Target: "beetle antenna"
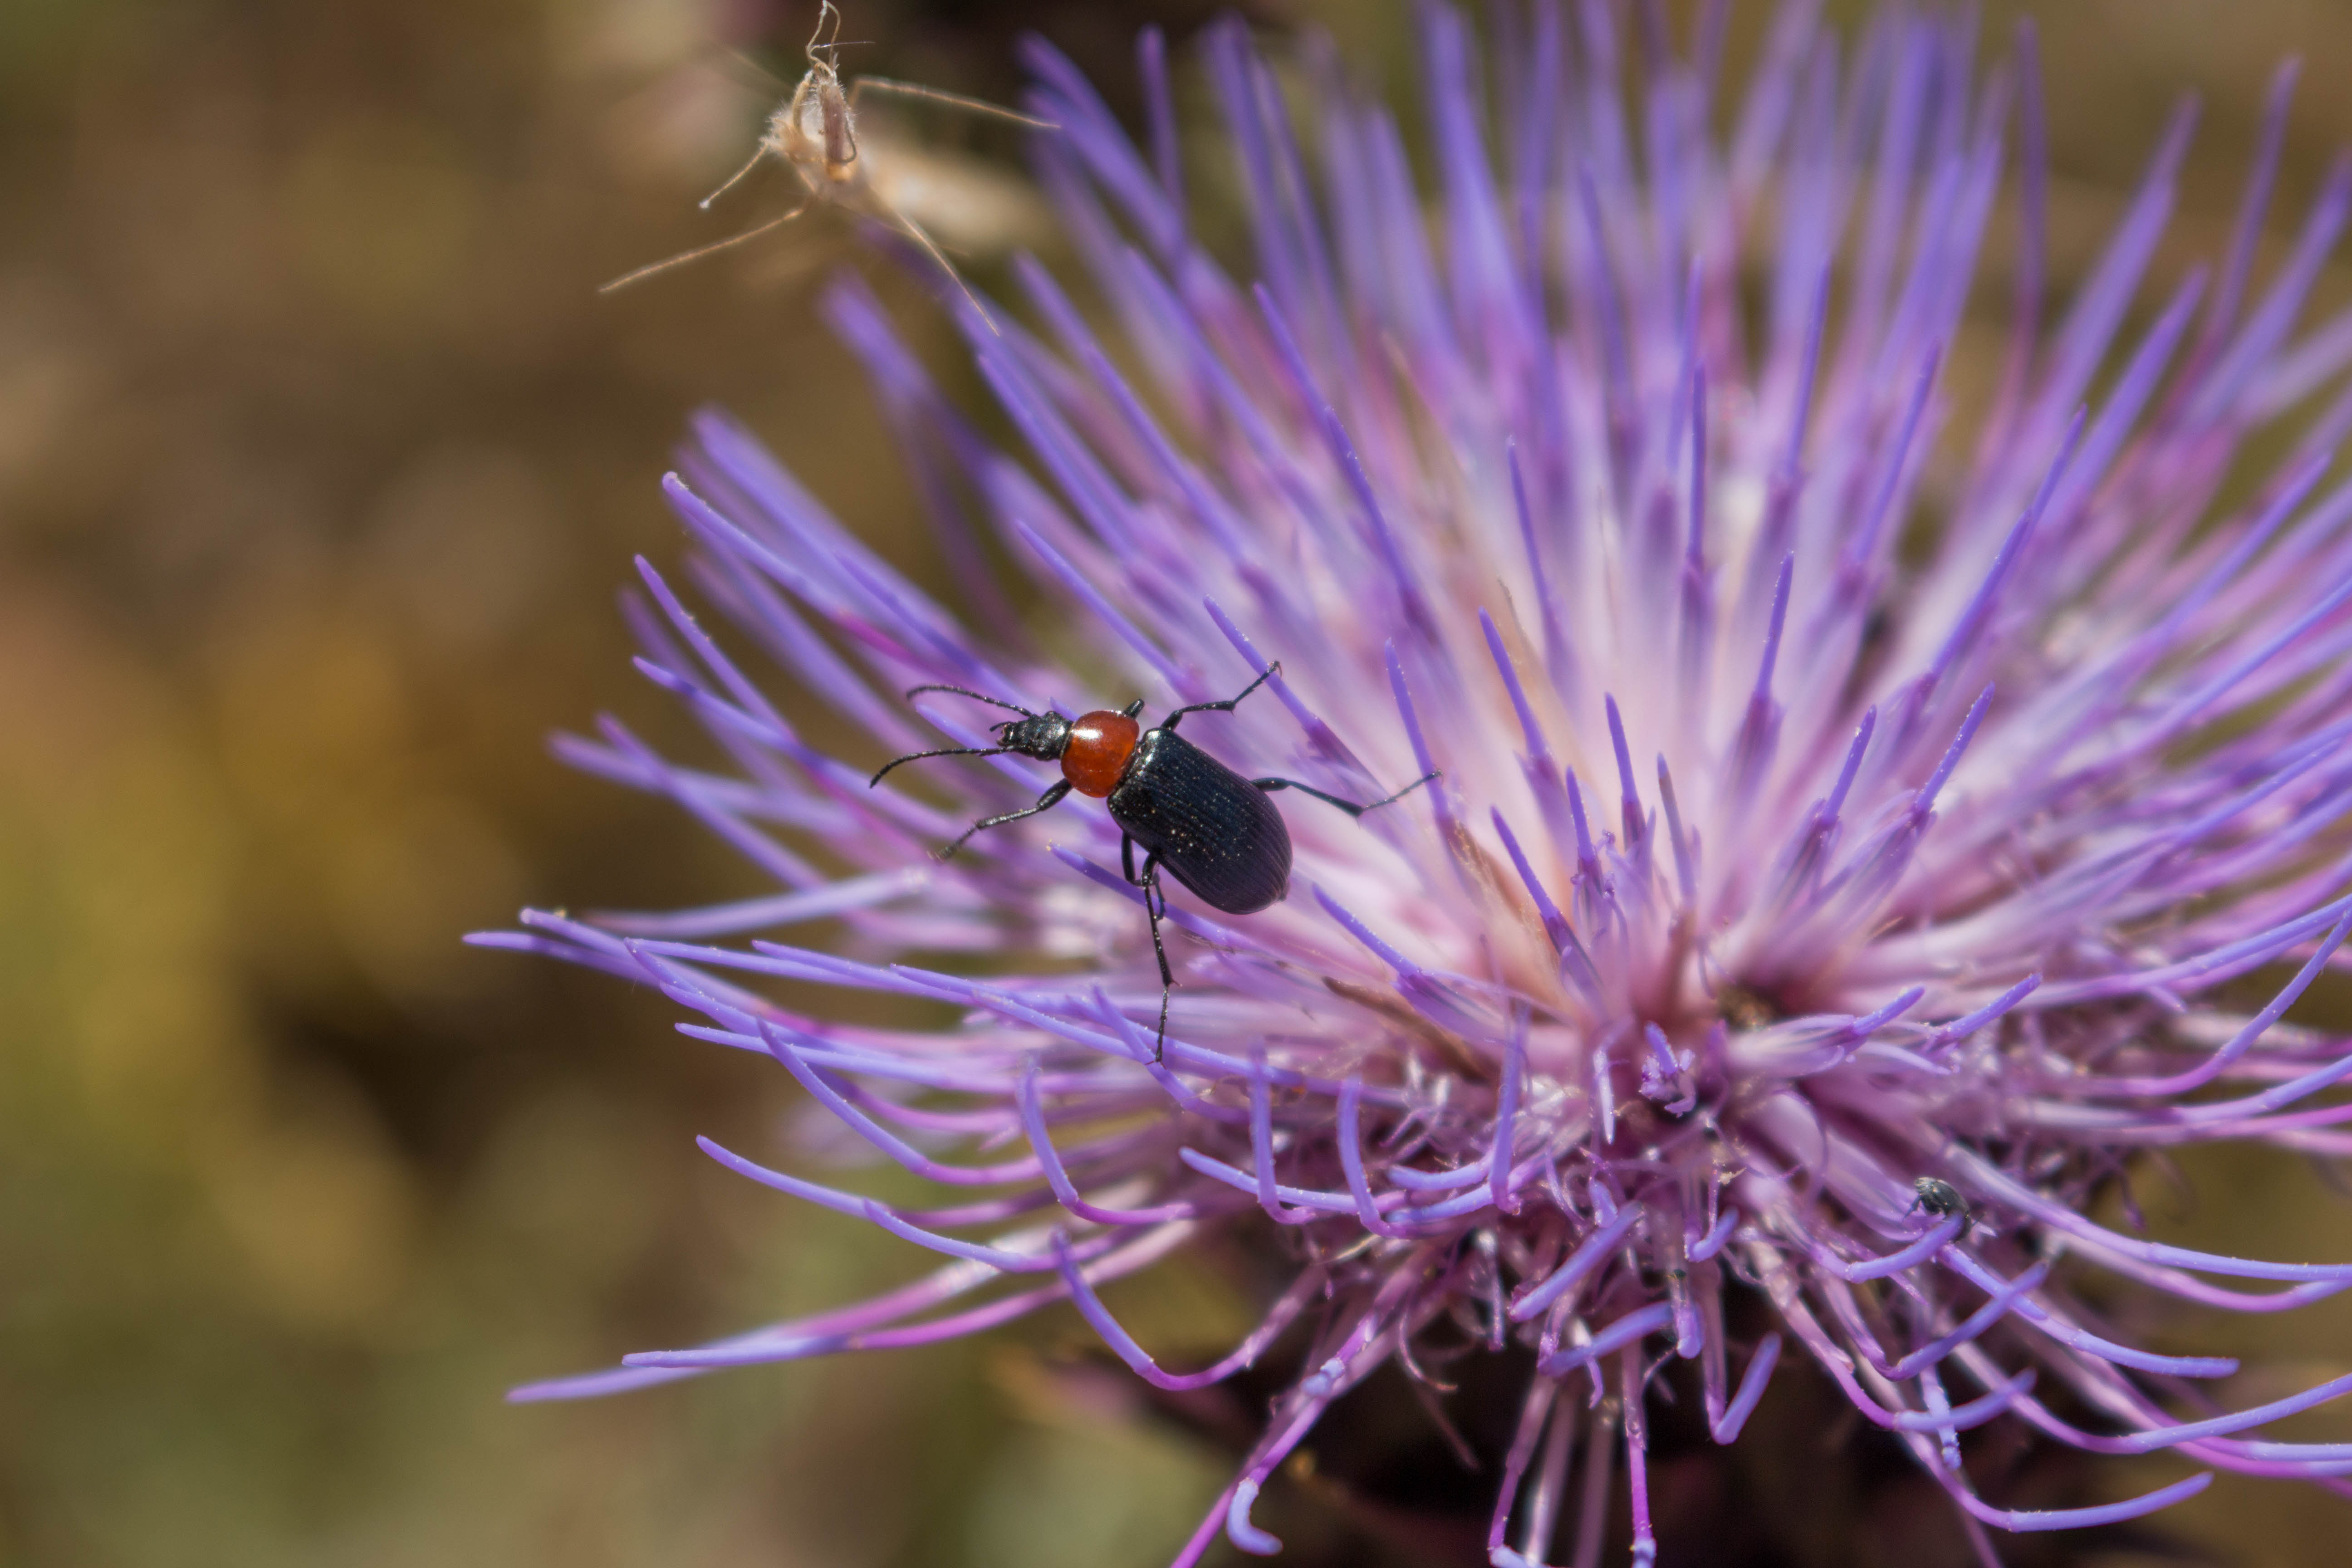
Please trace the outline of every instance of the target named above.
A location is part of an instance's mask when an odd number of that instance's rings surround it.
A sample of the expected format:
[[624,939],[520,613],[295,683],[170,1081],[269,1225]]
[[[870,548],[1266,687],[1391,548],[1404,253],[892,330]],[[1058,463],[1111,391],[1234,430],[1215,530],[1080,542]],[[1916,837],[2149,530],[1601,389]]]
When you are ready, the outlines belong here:
[[903,763],[941,756],[964,755],[987,756],[1003,754],[1010,749],[1003,747],[982,748],[958,747],[922,752],[899,757],[887,763],[875,773],[869,781],[869,788],[878,784],[884,776]]
[[1010,702],[960,687],[942,684],[924,684],[908,689],[904,695],[910,700],[918,695],[926,692],[944,692],[962,696],[1034,719],[1041,715]]

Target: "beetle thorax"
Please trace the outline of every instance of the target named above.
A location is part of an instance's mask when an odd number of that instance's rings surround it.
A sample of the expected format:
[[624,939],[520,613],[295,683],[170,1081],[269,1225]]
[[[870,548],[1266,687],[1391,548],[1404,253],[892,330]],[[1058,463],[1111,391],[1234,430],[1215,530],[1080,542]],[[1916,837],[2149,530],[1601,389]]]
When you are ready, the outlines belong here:
[[1123,712],[1101,709],[1083,715],[1070,725],[1061,761],[1065,776],[1077,792],[1094,798],[1107,798],[1118,785],[1137,749],[1139,730],[1136,719]]

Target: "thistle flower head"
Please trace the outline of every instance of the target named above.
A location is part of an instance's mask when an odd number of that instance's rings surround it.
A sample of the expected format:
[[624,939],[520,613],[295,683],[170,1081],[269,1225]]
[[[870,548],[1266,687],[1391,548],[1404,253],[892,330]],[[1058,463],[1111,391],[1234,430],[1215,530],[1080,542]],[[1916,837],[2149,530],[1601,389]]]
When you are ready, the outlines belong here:
[[[2280,1022],[2352,929],[2343,808],[2352,784],[2352,489],[2322,487],[2352,395],[2302,412],[2352,363],[2352,325],[2300,326],[2305,298],[2352,204],[2340,165],[2275,270],[2253,276],[2288,78],[2231,247],[2133,326],[2190,126],[2177,117],[2107,245],[2070,298],[2046,292],[2032,40],[1981,79],[1963,23],[1894,9],[1847,45],[1794,0],[1737,103],[1718,96],[1712,27],[1688,57],[1621,38],[1611,5],[1499,9],[1513,45],[1481,59],[1452,9],[1420,12],[1426,104],[1412,128],[1318,68],[1296,103],[1237,26],[1212,30],[1204,51],[1255,250],[1234,268],[1193,238],[1159,39],[1141,47],[1151,121],[1139,148],[1066,61],[1035,47],[1036,155],[1099,309],[1024,261],[1023,310],[961,314],[968,347],[1021,446],[1000,451],[948,404],[854,285],[828,303],[894,417],[971,613],[952,614],[881,563],[731,424],[706,417],[669,489],[724,641],[645,566],[640,666],[707,726],[726,767],[667,761],[616,724],[562,750],[589,771],[671,797],[775,879],[773,897],[674,914],[528,921],[501,937],[658,986],[695,1016],[686,1034],[769,1057],[878,1151],[955,1194],[919,1214],[705,1145],[726,1166],[946,1256],[935,1273],[869,1302],[521,1392],[535,1398],[629,1389],[713,1369],[962,1335],[1066,1300],[1139,1376],[1173,1390],[1227,1377],[1299,1324],[1308,1346],[1254,1451],[1180,1562],[1215,1539],[1272,1552],[1252,1502],[1333,1402],[1379,1367],[1523,1344],[1537,1366],[1495,1490],[1492,1561],[1537,1561],[1561,1515],[1570,1453],[1630,1486],[1635,1560],[1655,1554],[1644,1467],[1651,1380],[1675,1363],[1729,1444],[1782,1360],[1810,1361],[1950,1495],[1973,1534],[2126,1520],[2197,1492],[2217,1469],[2324,1479],[2352,1468],[2352,1447],[2270,1440],[2263,1425],[2344,1393],[2344,1380],[2252,1410],[2197,1394],[2236,1363],[2130,1344],[2075,1292],[2089,1279],[2204,1305],[2274,1312],[2352,1286],[2352,1264],[2280,1264],[2163,1246],[2085,1216],[2090,1195],[2137,1152],[2224,1140],[2347,1153],[2352,1044]],[[1162,1049],[1153,930],[1111,814],[1083,799],[947,844],[977,820],[1022,811],[1057,775],[1023,754],[939,759],[867,784],[885,756],[1002,744],[998,713],[940,684],[1044,712],[1211,703],[1265,685],[1183,734],[1237,771],[1368,802],[1433,772],[1431,787],[1358,820],[1297,792],[1274,795],[1296,847],[1287,900],[1238,917],[1172,890],[1161,926],[1176,983]],[[1216,1230],[1254,1237],[1294,1269],[1259,1329],[1208,1368],[1162,1367],[1097,1293]],[[2096,1453],[2176,1452],[2196,1473],[2126,1504],[2022,1513],[1979,1496],[1965,1465],[1971,1429],[2001,1419]],[[1963,425],[1941,374],[2011,166],[2021,219],[2004,354],[1987,409]],[[761,994],[772,977],[952,1004],[960,1027],[906,1033],[793,1013]],[[874,752],[841,760],[813,748],[742,661],[751,649],[872,737]],[[2217,985],[2271,965],[2294,977],[2252,1016],[2214,1001]],[[1020,617],[990,574],[992,542],[1042,606]],[[845,952],[795,946],[786,927],[838,919]],[[1769,1331],[1735,1335],[1726,1301],[1747,1294]]]

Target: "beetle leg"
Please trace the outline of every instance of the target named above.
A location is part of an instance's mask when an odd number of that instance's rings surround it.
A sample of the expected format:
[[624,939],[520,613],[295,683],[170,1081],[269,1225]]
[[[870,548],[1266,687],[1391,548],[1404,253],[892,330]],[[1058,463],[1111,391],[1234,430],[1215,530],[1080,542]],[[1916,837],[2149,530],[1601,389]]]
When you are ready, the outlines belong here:
[[1055,783],[1046,790],[1034,805],[980,821],[939,853],[938,858],[943,861],[952,857],[969,838],[981,830],[1036,815],[1049,809],[1059,803],[1067,794],[1072,786],[1066,779]]
[[1260,790],[1269,793],[1283,789],[1295,789],[1340,809],[1353,818],[1359,818],[1364,814],[1392,803],[1441,775],[1433,771],[1397,792],[1376,802],[1361,804],[1347,801],[1297,782],[1277,777],[1260,778],[1250,781]]
[[1158,879],[1160,861],[1157,852],[1148,852],[1142,874],[1137,875],[1132,856],[1134,839],[1123,833],[1121,848],[1122,870],[1127,881],[1141,888],[1163,985],[1163,994],[1154,1056],[1155,1064],[1160,1060],[1164,1052],[1166,1021],[1172,984],[1172,972],[1166,956],[1160,923],[1166,911],[1165,896]]
[[1165,951],[1160,922],[1166,910],[1165,894],[1159,882],[1160,861],[1156,852],[1147,855],[1140,882],[1144,889],[1146,909],[1163,987],[1162,999],[1155,1043],[1154,1062],[1159,1063],[1164,1059],[1166,1025],[1172,989],[1172,973]]
[[1123,834],[1121,850],[1123,872],[1128,881],[1141,888],[1163,986],[1162,1000],[1153,1060],[1158,1063],[1164,1054],[1166,1023],[1172,986],[1172,972],[1166,955],[1160,922],[1166,911],[1165,895],[1159,881],[1160,858],[1156,851],[1147,853],[1142,874],[1137,875],[1132,857],[1133,838]]
[[1185,706],[1172,711],[1160,721],[1159,729],[1173,731],[1181,718],[1189,713],[1207,710],[1232,711],[1240,702],[1281,670],[1280,661],[1276,661],[1233,699]]

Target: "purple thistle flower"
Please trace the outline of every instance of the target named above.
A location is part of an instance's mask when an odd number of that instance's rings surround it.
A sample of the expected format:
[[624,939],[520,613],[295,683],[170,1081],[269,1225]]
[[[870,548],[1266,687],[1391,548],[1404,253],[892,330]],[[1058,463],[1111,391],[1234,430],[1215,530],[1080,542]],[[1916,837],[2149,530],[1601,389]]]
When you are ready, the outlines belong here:
[[[1237,26],[1206,42],[1262,280],[1241,284],[1192,238],[1159,38],[1144,37],[1149,145],[1139,151],[1066,60],[1034,45],[1039,168],[1123,342],[1117,355],[1041,267],[1020,266],[1031,328],[961,308],[963,336],[1026,453],[997,451],[948,405],[855,285],[831,295],[830,318],[870,369],[987,631],[975,632],[878,561],[732,424],[706,416],[668,493],[698,547],[691,575],[740,636],[875,740],[855,763],[815,751],[648,564],[633,613],[644,672],[687,704],[733,764],[714,773],[662,759],[616,723],[560,750],[590,772],[671,797],[775,879],[775,896],[673,914],[563,919],[484,938],[653,983],[698,1017],[683,1033],[769,1057],[883,1154],[968,1197],[915,1213],[703,1146],[727,1167],[945,1255],[926,1279],[840,1310],[517,1392],[520,1399],[597,1394],[736,1366],[954,1337],[1066,1300],[1139,1375],[1167,1390],[1224,1379],[1302,1323],[1309,1348],[1239,1475],[1185,1550],[1277,1548],[1250,1517],[1260,1488],[1335,1400],[1385,1363],[1517,1342],[1538,1359],[1493,1504],[1491,1561],[1533,1563],[1551,1541],[1577,1451],[1593,1499],[1623,1465],[1638,1563],[1655,1556],[1645,1469],[1649,1378],[1684,1361],[1717,1442],[1733,1442],[1784,1356],[1808,1358],[1953,1498],[1972,1537],[2125,1521],[2195,1494],[2218,1468],[2344,1486],[2352,1445],[2272,1440],[2261,1428],[2352,1390],[2351,1378],[2248,1410],[2200,1393],[2238,1363],[2126,1343],[2073,1288],[2098,1278],[2200,1305],[2276,1312],[2352,1287],[2352,1263],[2273,1263],[2164,1246],[2094,1222],[2087,1201],[2134,1152],[2217,1141],[2352,1153],[2352,1042],[2280,1022],[2351,931],[2352,488],[2320,489],[2352,413],[2352,316],[2297,334],[2304,298],[2352,209],[2352,167],[2340,163],[2275,274],[2251,275],[2292,80],[2285,72],[2231,248],[2130,331],[2191,125],[2182,111],[2076,296],[2046,299],[2033,39],[1979,83],[1965,23],[1887,10],[1848,49],[1791,0],[1736,112],[1717,113],[1717,5],[1687,60],[1648,37],[1630,98],[1614,5],[1538,3],[1481,74],[1453,10],[1422,11],[1431,205],[1395,118],[1318,69],[1303,124]],[[950,862],[931,853],[974,820],[1025,806],[1051,776],[1022,757],[933,762],[866,787],[882,754],[987,745],[991,710],[908,686],[945,682],[1072,714],[1149,694],[1153,711],[1228,697],[1280,661],[1265,692],[1185,731],[1234,766],[1370,800],[1434,768],[1438,783],[1362,821],[1279,795],[1297,854],[1290,898],[1246,919],[1168,900],[1175,1005],[1155,1060],[1160,980],[1116,824],[1087,804],[981,833]],[[1097,1295],[1215,1229],[1286,1239],[1296,1279],[1230,1356],[1197,1372],[1161,1367]],[[1962,1462],[1971,1429],[2001,1419],[2096,1454],[2177,1453],[2196,1474],[2114,1506],[2021,1513],[1979,1499]],[[2024,215],[2006,362],[1981,427],[1947,439],[1942,368],[2011,154]],[[860,1027],[785,1011],[757,992],[770,976],[951,1004],[966,1019],[943,1034]],[[987,579],[985,537],[1030,574],[1045,605],[1033,636]],[[2279,964],[2294,974],[2251,1016],[2214,1000],[2221,983]],[[838,918],[851,957],[759,934]],[[1733,1337],[1727,1298],[1768,1302],[1770,1331]],[[2261,477],[2238,466],[2254,435],[2288,456]]]

